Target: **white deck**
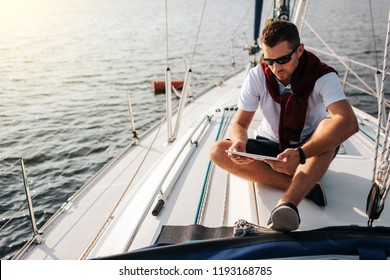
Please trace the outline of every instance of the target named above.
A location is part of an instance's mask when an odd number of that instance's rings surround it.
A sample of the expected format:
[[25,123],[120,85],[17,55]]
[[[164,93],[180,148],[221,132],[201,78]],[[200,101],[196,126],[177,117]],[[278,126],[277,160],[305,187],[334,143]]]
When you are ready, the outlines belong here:
[[[187,140],[179,140],[173,144],[167,144],[166,125],[162,126],[160,133],[155,140],[155,131],[145,135],[140,145],[130,148],[117,158],[78,194],[71,201],[44,229],[45,243],[34,247],[27,255],[21,255],[16,257],[31,259],[69,259],[90,258],[120,253],[150,245],[155,239],[162,225],[188,225],[194,222],[209,162],[209,148],[215,140],[223,112],[214,111],[235,104],[245,73],[241,73],[197,99],[185,109],[179,135],[189,135]],[[371,186],[373,145],[363,134],[356,134],[345,144],[321,182],[326,191],[328,199],[328,206],[323,208],[318,207],[311,202],[304,200],[299,206],[302,222],[299,230],[304,230],[333,225],[366,225],[367,221],[365,214],[366,199]],[[271,212],[282,193],[266,186],[258,186],[229,174],[217,167],[213,173],[202,221],[204,226],[215,227],[225,225],[232,226],[236,220],[242,219],[265,226]],[[184,156],[192,151],[189,139],[195,139],[198,132],[189,137],[199,123],[199,118],[214,115],[210,124],[205,126],[205,130],[184,169],[177,172],[179,176],[166,204],[158,217],[152,216],[150,212],[154,205],[160,189],[164,189],[184,160]],[[389,220],[389,212],[386,208],[377,225]],[[185,146],[183,153],[178,154],[176,147],[181,145]],[[256,127],[261,117],[258,114],[252,128]],[[154,140],[154,145],[145,159],[145,155]],[[161,187],[162,178],[167,178]],[[143,161],[142,167],[138,170],[139,164]]]

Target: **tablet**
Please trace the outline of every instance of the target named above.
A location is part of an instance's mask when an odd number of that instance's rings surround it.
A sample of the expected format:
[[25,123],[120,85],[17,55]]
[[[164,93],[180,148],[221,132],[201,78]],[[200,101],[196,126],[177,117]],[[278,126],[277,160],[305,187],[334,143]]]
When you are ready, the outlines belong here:
[[278,158],[269,156],[254,154],[249,153],[239,152],[234,151],[226,150],[226,152],[232,154],[247,157],[257,160],[263,161],[264,160],[268,160],[281,161]]

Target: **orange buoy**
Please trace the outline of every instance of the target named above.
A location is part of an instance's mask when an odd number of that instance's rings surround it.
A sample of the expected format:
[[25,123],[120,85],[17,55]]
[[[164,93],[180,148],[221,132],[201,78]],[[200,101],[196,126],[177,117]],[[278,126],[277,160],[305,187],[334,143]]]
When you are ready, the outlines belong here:
[[[154,80],[152,83],[153,90],[155,94],[164,94],[165,92],[165,81],[163,80]],[[182,89],[184,84],[184,80],[175,80],[171,81],[172,86],[176,88],[177,89]]]

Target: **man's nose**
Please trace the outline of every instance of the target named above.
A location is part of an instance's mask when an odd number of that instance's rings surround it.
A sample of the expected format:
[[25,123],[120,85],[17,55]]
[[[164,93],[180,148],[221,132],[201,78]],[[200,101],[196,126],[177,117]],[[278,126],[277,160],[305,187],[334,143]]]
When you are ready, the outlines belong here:
[[283,68],[283,65],[276,62],[273,63],[274,70],[279,70]]

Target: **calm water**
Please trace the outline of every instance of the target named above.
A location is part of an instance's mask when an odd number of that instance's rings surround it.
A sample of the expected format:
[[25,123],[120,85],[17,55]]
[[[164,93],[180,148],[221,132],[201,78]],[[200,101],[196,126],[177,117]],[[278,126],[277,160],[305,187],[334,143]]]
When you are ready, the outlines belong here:
[[[39,228],[79,188],[97,171],[131,141],[132,136],[125,88],[129,92],[133,107],[136,128],[140,132],[144,131],[165,114],[164,96],[154,96],[150,82],[163,78],[167,62],[165,31],[165,0],[0,0],[0,228],[0,259],[9,258],[32,235],[26,207],[20,168],[19,157],[24,157],[30,187],[34,198],[33,202]],[[193,90],[195,95],[222,78],[231,74],[245,65],[248,60],[242,49],[242,45],[252,43],[252,10],[243,18],[244,13],[253,4],[254,0],[208,0],[195,56],[192,56],[204,0],[185,1],[175,0],[168,1],[169,49],[169,63],[174,79],[183,79],[186,67],[191,64],[197,82]],[[340,55],[363,61],[375,67],[375,55],[368,0],[316,0],[309,5],[308,21]],[[383,50],[389,5],[388,0],[375,0],[373,5],[376,40],[379,49]],[[346,89],[352,103],[375,115],[376,107],[374,99],[351,93],[351,89]],[[306,27],[301,35],[305,45],[320,46]],[[263,14],[269,15],[271,1],[266,1]],[[381,67],[383,54],[379,51],[379,62]],[[231,67],[234,60],[236,67]]]

